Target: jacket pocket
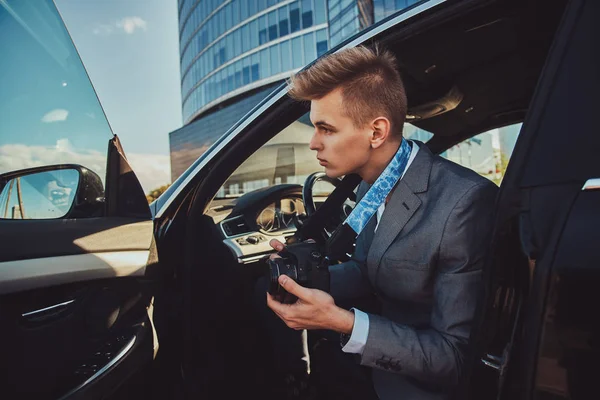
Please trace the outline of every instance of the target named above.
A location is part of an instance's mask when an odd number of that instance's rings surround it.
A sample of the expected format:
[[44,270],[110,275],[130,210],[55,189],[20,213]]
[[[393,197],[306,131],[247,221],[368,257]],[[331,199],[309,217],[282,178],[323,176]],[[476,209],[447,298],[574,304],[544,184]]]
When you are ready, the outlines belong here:
[[393,257],[388,256],[384,256],[381,260],[380,266],[387,268],[395,268],[402,269],[417,270],[421,271],[425,270],[429,270],[430,266],[428,263],[420,262],[414,260],[410,260]]
[[413,260],[408,260],[389,258],[383,257],[377,273],[376,282],[377,289],[385,294],[388,298],[403,301],[414,301],[418,302],[425,301],[431,297],[433,278],[432,274],[433,272],[429,264],[417,262]]

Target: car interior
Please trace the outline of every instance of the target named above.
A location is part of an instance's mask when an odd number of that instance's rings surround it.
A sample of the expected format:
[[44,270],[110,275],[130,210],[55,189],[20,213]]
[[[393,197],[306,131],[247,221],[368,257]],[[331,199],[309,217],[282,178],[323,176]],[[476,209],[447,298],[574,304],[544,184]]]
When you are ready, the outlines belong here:
[[[164,294],[156,297],[156,315],[168,315],[157,321],[157,331],[163,335],[161,346],[166,351],[156,359],[165,366],[181,360],[185,392],[189,394],[217,393],[225,398],[251,393],[269,396],[269,379],[272,375],[268,337],[262,330],[254,308],[255,281],[265,274],[264,257],[273,252],[268,243],[273,237],[283,241],[296,232],[333,191],[337,182],[325,179],[317,164],[312,163],[307,141],[289,139],[311,133],[307,104],[298,104],[285,96],[229,143],[223,156],[209,162],[211,174],[197,177],[199,184],[157,229],[157,236],[166,238],[159,248],[162,257],[172,260],[175,278]],[[421,13],[409,24],[401,23],[372,37],[365,45],[377,43],[396,55],[407,92],[409,109],[406,122],[432,134],[425,144],[434,153],[439,154],[464,140],[493,129],[523,122],[565,6],[566,1],[505,1],[500,3],[481,1],[475,8],[467,1],[436,13],[435,9]],[[330,232],[351,210],[354,199],[347,199],[329,219],[320,223],[323,232]],[[506,239],[506,258],[527,263],[513,237]]]

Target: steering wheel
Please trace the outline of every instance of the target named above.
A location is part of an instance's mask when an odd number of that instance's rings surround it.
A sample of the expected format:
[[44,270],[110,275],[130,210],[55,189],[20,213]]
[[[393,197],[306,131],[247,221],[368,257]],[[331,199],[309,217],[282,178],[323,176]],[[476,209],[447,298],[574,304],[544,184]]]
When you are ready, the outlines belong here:
[[[316,172],[309,175],[305,181],[302,190],[302,196],[307,217],[310,218],[316,212],[316,206],[314,200],[313,191],[315,184],[319,181],[324,181],[328,182],[337,188],[341,182],[341,179],[328,177],[325,172]],[[340,204],[340,212],[331,216],[327,221],[323,221],[323,230],[326,238],[330,237],[334,230],[342,223],[352,210],[353,206],[347,203],[349,199],[351,203],[356,201],[356,196],[353,192],[344,202]]]

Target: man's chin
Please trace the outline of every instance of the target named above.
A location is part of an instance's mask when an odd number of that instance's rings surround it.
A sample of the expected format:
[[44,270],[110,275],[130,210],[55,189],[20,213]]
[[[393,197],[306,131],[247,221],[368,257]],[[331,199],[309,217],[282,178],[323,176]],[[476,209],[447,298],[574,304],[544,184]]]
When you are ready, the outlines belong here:
[[330,168],[326,167],[325,170],[326,175],[330,178],[334,178],[332,179],[338,178],[344,175],[344,174],[339,173],[339,171],[334,170]]

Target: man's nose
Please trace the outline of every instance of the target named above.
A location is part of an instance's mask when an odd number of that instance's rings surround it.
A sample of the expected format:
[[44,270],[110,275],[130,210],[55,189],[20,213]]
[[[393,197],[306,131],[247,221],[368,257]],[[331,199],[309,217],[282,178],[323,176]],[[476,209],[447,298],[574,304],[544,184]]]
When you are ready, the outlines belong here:
[[321,145],[318,139],[317,132],[315,132],[312,136],[310,142],[309,141],[309,146],[310,150],[319,150],[321,147]]

